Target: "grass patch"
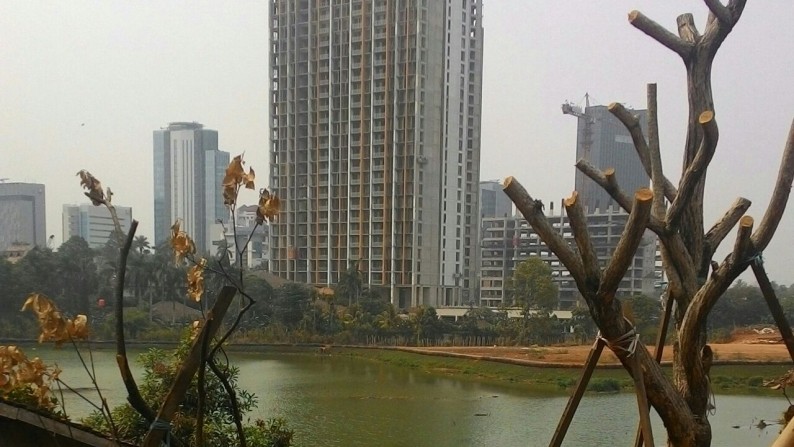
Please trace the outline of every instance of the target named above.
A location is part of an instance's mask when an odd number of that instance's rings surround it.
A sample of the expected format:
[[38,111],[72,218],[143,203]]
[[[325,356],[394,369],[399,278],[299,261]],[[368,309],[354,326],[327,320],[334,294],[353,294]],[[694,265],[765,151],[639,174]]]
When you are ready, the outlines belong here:
[[[543,368],[506,364],[497,362],[427,355],[393,350],[358,348],[334,348],[334,355],[344,355],[406,368],[430,374],[453,377],[457,379],[516,386],[530,389],[540,394],[552,394],[565,395],[569,394],[581,376],[582,368]],[[722,394],[780,395],[780,391],[771,390],[762,386],[763,381],[780,376],[788,370],[788,365],[716,365],[711,368],[712,390]],[[622,369],[597,369],[594,373],[588,390],[598,392],[633,391],[633,384],[627,372]],[[665,374],[672,376],[671,368],[665,368]]]

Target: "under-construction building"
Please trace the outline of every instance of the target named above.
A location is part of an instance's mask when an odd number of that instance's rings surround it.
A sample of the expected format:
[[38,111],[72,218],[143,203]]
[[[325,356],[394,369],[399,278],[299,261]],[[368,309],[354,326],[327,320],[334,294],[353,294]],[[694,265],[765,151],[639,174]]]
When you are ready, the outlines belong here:
[[478,199],[483,38],[481,0],[270,0],[270,167],[270,187],[282,200],[282,211],[271,229],[271,270],[279,276],[316,285],[331,285],[354,263],[363,272],[367,284],[387,295],[399,308],[423,304],[438,306],[467,304],[476,297],[468,291],[475,288],[478,253]]
[[[569,309],[576,306],[581,296],[570,273],[551,250],[541,240],[524,218],[516,216],[483,218],[483,235],[481,261],[481,305],[495,307],[512,304],[512,299],[507,293],[509,281],[518,263],[531,257],[537,256],[551,267],[553,278],[559,289],[559,309]],[[651,296],[656,295],[660,272],[656,265],[657,248],[655,235],[647,230],[619,287],[618,296],[628,296],[640,294]],[[601,268],[605,267],[612,255],[624,229],[629,215],[614,207],[586,215],[590,237]],[[571,246],[575,245],[568,217],[563,213],[548,216],[550,223]]]
[[[614,168],[617,181],[622,190],[631,196],[638,188],[649,187],[650,179],[643,167],[634,147],[631,135],[622,123],[609,112],[607,107],[598,105],[593,106],[589,105],[589,97],[584,109],[567,103],[562,105],[563,113],[578,117],[576,159],[585,159],[598,169]],[[575,179],[575,188],[587,212],[594,213],[598,208],[603,212],[617,204],[606,191],[577,169]],[[639,119],[643,133],[647,133],[647,110],[628,110]]]

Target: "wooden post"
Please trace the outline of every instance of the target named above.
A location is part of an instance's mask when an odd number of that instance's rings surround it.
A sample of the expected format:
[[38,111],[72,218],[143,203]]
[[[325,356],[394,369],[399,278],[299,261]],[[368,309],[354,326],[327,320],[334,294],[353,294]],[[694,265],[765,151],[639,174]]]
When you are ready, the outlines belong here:
[[[667,333],[674,303],[674,299],[668,295],[666,301],[662,320],[660,322],[655,349],[654,356],[657,363],[661,363]],[[643,440],[642,419],[638,424],[635,439],[634,446],[638,447],[642,446]]]
[[631,361],[633,372],[633,379],[637,398],[640,421],[639,422],[645,447],[654,447],[654,443],[649,412],[650,412],[643,377],[642,367],[638,355],[633,355]]
[[599,336],[592,347],[585,364],[583,373],[579,380],[575,389],[568,402],[559,422],[549,446],[552,447],[560,447],[584,393],[602,352],[605,342]]
[[[179,405],[183,400],[191,381],[199,366],[201,356],[203,339],[211,340],[216,334],[232,300],[236,294],[237,290],[234,286],[225,286],[221,291],[200,332],[195,338],[188,354],[175,378],[172,386],[158,412],[156,421],[165,421],[170,422]],[[143,442],[141,447],[158,447],[166,431],[160,429],[150,428]]]
[[793,361],[794,361],[794,335],[776,296],[773,288],[762,264],[752,261],[751,265],[765,300],[780,331],[782,338]]

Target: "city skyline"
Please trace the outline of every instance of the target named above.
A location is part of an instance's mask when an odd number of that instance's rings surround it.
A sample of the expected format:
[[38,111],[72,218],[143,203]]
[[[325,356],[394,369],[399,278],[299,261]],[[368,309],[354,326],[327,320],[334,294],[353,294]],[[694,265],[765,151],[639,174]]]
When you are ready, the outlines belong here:
[[[246,161],[260,173],[256,186],[266,186],[268,132],[267,91],[267,4],[252,1],[239,8],[218,8],[219,3],[203,2],[184,9],[179,2],[165,1],[156,5],[131,5],[120,2],[94,3],[77,1],[64,4],[8,3],[0,20],[1,58],[6,68],[0,75],[0,101],[6,104],[0,124],[0,156],[22,164],[0,166],[0,178],[48,185],[47,234],[60,235],[60,206],[83,198],[75,173],[85,167],[114,190],[116,199],[133,207],[141,224],[139,232],[153,240],[151,130],[173,120],[204,121],[223,133],[226,146],[246,153]],[[617,100],[635,108],[645,107],[645,83],[658,83],[663,160],[668,175],[676,183],[686,124],[684,70],[676,56],[628,24],[625,14],[635,7],[674,32],[676,15],[692,11],[699,26],[703,26],[708,9],[701,3],[683,2],[621,1],[602,4],[524,2],[507,0],[485,5],[486,42],[483,95],[482,178],[501,178],[514,174],[536,197],[553,202],[571,193],[575,121],[559,112],[559,105],[567,99],[579,104],[586,91],[602,106]],[[749,213],[758,219],[768,200],[794,108],[794,93],[789,86],[794,30],[787,26],[794,13],[785,1],[749,4],[740,24],[723,45],[714,67],[714,97],[722,135],[706,188],[706,220],[713,223],[738,195],[755,202]],[[794,243],[794,216],[788,211],[771,246],[764,253],[771,279],[784,283],[794,282],[794,273],[787,268],[794,260],[786,247]],[[183,28],[169,27],[169,17],[179,14]],[[255,203],[255,193],[241,201]],[[762,106],[771,113],[759,113]]]

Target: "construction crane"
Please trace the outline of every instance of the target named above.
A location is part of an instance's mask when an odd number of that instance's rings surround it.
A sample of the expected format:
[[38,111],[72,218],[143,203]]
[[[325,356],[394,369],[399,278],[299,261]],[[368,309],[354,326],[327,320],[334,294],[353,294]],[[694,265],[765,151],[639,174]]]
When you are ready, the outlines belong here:
[[[592,127],[595,122],[595,118],[586,112],[590,106],[590,101],[589,92],[584,95],[585,102],[585,106],[584,110],[580,107],[568,101],[562,104],[562,113],[568,115],[574,116],[583,121],[583,126],[581,134],[577,138],[581,148],[581,158],[591,162],[591,149],[593,142],[592,136],[593,132]],[[585,178],[581,186],[579,193],[583,198],[588,198],[589,181]]]

